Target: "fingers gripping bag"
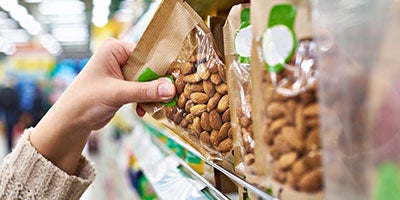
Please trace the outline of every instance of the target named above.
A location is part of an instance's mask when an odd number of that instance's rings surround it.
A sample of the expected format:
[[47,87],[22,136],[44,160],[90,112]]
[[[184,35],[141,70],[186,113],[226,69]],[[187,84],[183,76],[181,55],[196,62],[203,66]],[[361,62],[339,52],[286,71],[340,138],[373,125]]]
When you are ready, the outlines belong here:
[[230,156],[233,144],[230,120],[230,109],[227,85],[226,81],[225,68],[210,31],[198,14],[186,3],[180,0],[164,0],[161,4],[123,69],[125,78],[132,81],[150,81],[160,77],[170,77],[174,82],[177,93],[174,100],[165,104],[153,104],[141,105],[151,116],[161,122],[189,143],[207,158],[222,163],[226,162],[226,166],[232,168]]
[[321,148],[319,136],[319,115],[318,100],[316,92],[318,80],[318,72],[315,63],[316,47],[313,40],[311,21],[311,9],[309,0],[272,0],[268,1],[256,0],[251,3],[251,17],[253,28],[253,44],[251,60],[252,100],[254,130],[255,138],[255,154],[256,174],[263,178],[261,187],[271,191],[272,195],[282,200],[291,199],[322,199],[323,193],[323,174],[321,160]]
[[235,140],[234,141],[235,156],[239,156],[236,160],[236,172],[242,173],[246,177],[248,177],[255,174],[253,169],[254,159],[254,150],[253,127],[251,116],[251,107],[250,90],[251,86],[250,81],[250,66],[251,44],[252,33],[250,21],[250,4],[240,4],[232,7],[226,21],[223,29],[224,37],[225,61],[227,68],[227,79],[229,87],[228,88],[230,96],[230,103],[231,123],[233,130]]

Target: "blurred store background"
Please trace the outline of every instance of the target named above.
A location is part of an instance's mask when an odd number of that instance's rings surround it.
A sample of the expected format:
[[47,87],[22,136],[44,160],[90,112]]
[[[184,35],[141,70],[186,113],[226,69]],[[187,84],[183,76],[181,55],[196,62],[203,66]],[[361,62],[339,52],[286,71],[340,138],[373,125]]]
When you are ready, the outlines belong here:
[[[0,163],[13,146],[24,129],[35,125],[85,65],[92,53],[105,38],[112,37],[132,42],[137,41],[160,1],[142,0],[0,0]],[[129,106],[117,115],[125,115],[117,119],[98,134],[94,134],[87,146],[85,153],[94,163],[98,173],[96,181],[84,195],[81,199],[140,199],[140,194],[134,187],[138,182],[129,177],[131,167],[130,158],[122,144],[121,136],[129,134],[135,120],[129,120],[130,125],[125,121],[133,116]]]

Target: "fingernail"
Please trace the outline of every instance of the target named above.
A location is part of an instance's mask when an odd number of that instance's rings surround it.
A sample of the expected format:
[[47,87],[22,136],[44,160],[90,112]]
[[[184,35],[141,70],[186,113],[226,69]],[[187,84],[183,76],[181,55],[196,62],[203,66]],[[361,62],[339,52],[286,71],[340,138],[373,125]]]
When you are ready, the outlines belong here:
[[170,82],[163,81],[158,87],[158,93],[163,100],[171,99],[175,94],[175,88],[173,84],[169,81]]

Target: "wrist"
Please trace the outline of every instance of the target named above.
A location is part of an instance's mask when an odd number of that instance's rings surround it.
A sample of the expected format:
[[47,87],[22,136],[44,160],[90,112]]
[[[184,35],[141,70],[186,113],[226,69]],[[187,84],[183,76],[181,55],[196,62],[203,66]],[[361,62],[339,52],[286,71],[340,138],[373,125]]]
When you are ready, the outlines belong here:
[[91,132],[90,128],[77,124],[77,120],[72,120],[72,112],[62,112],[58,106],[59,104],[53,106],[45,116],[40,121],[34,129],[30,137],[31,144],[35,147],[38,152],[62,170],[69,174],[74,174],[78,164],[83,149]]

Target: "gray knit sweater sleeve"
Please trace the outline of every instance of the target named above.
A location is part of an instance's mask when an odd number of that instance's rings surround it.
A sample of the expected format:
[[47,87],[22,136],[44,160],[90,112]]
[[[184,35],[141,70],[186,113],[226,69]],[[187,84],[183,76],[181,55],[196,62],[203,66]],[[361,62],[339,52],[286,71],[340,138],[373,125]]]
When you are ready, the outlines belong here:
[[93,181],[95,177],[95,172],[93,167],[85,157],[81,157],[77,171],[76,176],[67,174],[45,158],[30,144],[29,137],[33,129],[28,129],[22,136],[14,150],[6,157],[0,169],[0,199],[5,200],[24,199],[31,200],[35,199],[46,200],[46,199],[53,200],[62,200],[66,199],[70,200],[79,199],[83,193]]

